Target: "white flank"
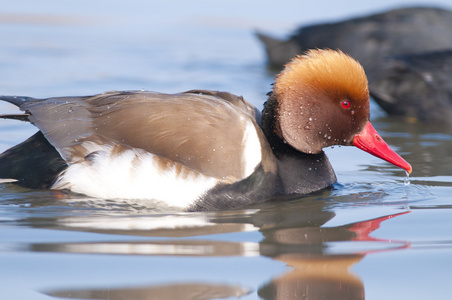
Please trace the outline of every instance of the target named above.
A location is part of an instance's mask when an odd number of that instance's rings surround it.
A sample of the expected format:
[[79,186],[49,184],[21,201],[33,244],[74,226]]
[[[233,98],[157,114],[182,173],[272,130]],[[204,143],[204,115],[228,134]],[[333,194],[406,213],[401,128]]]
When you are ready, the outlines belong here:
[[153,199],[164,202],[168,205],[185,208],[218,183],[217,179],[203,175],[187,168],[181,170],[174,165],[159,170],[158,162],[161,158],[140,149],[131,149],[112,154],[113,146],[107,145],[97,145],[93,143],[84,143],[83,147],[91,152],[89,159],[72,164],[61,174],[52,187],[52,189],[66,189],[79,193],[98,198],[117,199]]
[[258,134],[254,125],[252,122],[247,122],[247,125],[244,134],[242,142],[243,147],[242,162],[244,166],[244,173],[245,171],[244,177],[247,177],[252,174],[259,163],[261,162],[262,158],[261,146]]

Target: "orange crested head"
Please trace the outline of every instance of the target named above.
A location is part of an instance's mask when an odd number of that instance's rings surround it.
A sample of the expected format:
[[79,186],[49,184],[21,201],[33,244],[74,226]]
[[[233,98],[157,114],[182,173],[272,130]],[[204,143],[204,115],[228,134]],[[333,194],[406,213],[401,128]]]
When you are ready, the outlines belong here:
[[277,108],[276,132],[284,140],[300,151],[308,153],[319,153],[323,147],[334,145],[353,145],[353,136],[362,131],[369,119],[369,95],[366,75],[361,65],[355,60],[342,52],[328,49],[322,50],[317,49],[309,51],[302,55],[296,57],[286,65],[284,69],[275,79],[273,94],[278,103]]
[[311,93],[322,93],[329,92],[331,97],[347,94],[352,98],[359,99],[369,99],[367,78],[363,68],[356,60],[341,51],[315,49],[308,51],[304,54],[296,57],[286,65],[284,70],[276,77],[274,90],[276,94],[294,93],[299,88]]

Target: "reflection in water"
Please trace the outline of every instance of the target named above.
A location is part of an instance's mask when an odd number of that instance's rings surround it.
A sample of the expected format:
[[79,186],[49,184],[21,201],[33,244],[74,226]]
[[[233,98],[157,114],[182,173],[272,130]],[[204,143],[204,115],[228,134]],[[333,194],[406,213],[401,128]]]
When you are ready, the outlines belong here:
[[259,255],[259,245],[255,243],[244,243],[197,240],[166,240],[164,241],[151,241],[137,242],[133,241],[119,242],[102,242],[80,243],[56,243],[34,244],[30,250],[35,251],[53,252],[76,253],[105,254],[145,255],[178,256],[197,256],[201,257],[224,256],[254,256]]
[[171,300],[192,299],[201,300],[218,299],[234,297],[239,297],[249,293],[249,291],[240,287],[221,285],[211,285],[199,283],[185,283],[183,284],[177,284],[154,286],[148,287],[126,288],[99,290],[94,289],[90,290],[71,290],[50,292],[48,295],[62,298],[91,299],[127,300],[134,299],[151,300],[160,299]]
[[[375,121],[376,127],[383,126],[384,138],[389,144],[400,145],[398,150],[412,165],[413,171],[410,182],[413,184],[419,184],[436,185],[435,179],[430,177],[436,177],[447,176],[447,183],[439,181],[439,186],[451,186],[450,179],[450,171],[452,167],[452,127],[426,123],[414,122],[401,122],[396,119],[389,119],[385,118],[380,120]],[[426,182],[422,182],[423,178],[427,178]],[[430,180],[434,182],[427,183]]]
[[[408,212],[396,214],[335,227],[322,227],[326,222],[334,218],[335,213],[329,210],[325,201],[303,199],[302,204],[292,203],[288,204],[282,203],[269,204],[261,209],[200,214],[185,214],[126,217],[105,216],[101,218],[60,218],[55,226],[57,229],[96,232],[114,234],[132,234],[136,237],[141,236],[141,240],[71,243],[38,243],[29,245],[25,251],[132,255],[202,257],[217,256],[224,257],[265,256],[284,263],[290,267],[289,271],[256,288],[258,296],[264,299],[364,299],[364,284],[358,276],[350,272],[350,268],[364,257],[376,251],[384,251],[409,247],[409,243],[401,241],[388,241],[371,237],[370,234],[380,226],[381,222]],[[44,293],[63,298],[92,299],[214,299],[236,297],[250,293],[249,287],[232,286],[227,284],[197,281],[188,277],[185,281],[154,283],[149,286],[67,289],[57,287]],[[259,230],[263,238],[260,242],[226,241],[216,238],[215,234],[246,231]],[[348,242],[346,253],[335,251],[335,246]],[[174,221],[172,226],[170,220]]]
[[364,299],[364,287],[362,282],[359,277],[349,272],[350,267],[360,261],[364,255],[349,255],[317,256],[307,257],[304,255],[295,255],[283,255],[277,258],[293,268],[293,271],[287,273],[280,277],[276,278],[259,290],[259,295],[264,299],[333,299],[337,300],[346,299]]
[[[370,237],[370,233],[379,228],[382,221],[407,213],[403,212],[398,214],[338,227],[328,228],[323,228],[318,224],[312,224],[306,227],[271,230],[263,233],[266,237],[262,245],[277,245],[285,250],[274,251],[273,247],[264,247],[260,249],[270,249],[271,254],[265,253],[293,268],[293,270],[271,281],[258,292],[263,299],[276,299],[280,300],[299,299],[364,299],[364,286],[360,278],[350,272],[350,268],[357,263],[367,254],[373,252],[372,248],[365,249],[361,252],[357,251],[353,254],[328,254],[327,245],[332,242],[361,241],[390,242]],[[397,248],[405,248],[409,243],[399,242]]]

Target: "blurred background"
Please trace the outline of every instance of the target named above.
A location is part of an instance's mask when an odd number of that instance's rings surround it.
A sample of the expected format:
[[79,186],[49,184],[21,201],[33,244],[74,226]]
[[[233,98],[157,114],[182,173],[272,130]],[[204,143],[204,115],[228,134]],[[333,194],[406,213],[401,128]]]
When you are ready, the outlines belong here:
[[[146,89],[173,92],[194,88],[207,88],[225,90],[241,94],[255,102],[264,101],[263,93],[270,89],[271,78],[265,72],[266,60],[263,48],[253,34],[256,29],[281,38],[286,37],[300,25],[338,21],[417,3],[408,0],[388,1],[280,1],[276,3],[272,1],[172,1],[156,2],[133,0],[126,3],[122,1],[42,1],[4,1],[0,11],[0,35],[2,43],[0,50],[0,89],[3,94],[24,94],[40,97],[96,93],[106,90],[129,89]],[[439,1],[429,1],[428,5],[450,6],[449,0]],[[251,86],[247,90],[242,86]]]

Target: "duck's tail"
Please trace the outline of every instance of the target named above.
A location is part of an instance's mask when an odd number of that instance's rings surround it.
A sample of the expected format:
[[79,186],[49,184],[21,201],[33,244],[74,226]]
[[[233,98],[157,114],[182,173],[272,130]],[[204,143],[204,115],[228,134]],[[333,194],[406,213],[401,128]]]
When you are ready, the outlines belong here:
[[19,107],[24,103],[26,103],[34,100],[34,98],[26,96],[12,96],[0,95],[0,100],[3,101],[10,103],[18,107]]
[[56,150],[47,140],[41,132],[39,131],[24,142],[9,149],[0,155],[0,182],[14,182],[21,186],[32,188],[49,188],[59,173],[68,166]]
[[[4,101],[12,104],[20,108],[22,104],[35,100],[33,98],[25,96],[1,96],[0,94],[0,101]],[[28,113],[24,113],[22,114],[6,114],[0,115],[0,118],[5,119],[11,119],[29,122],[29,118],[28,120],[29,115]]]
[[257,37],[263,44],[265,48],[267,55],[268,62],[271,66],[279,69],[292,59],[294,57],[302,52],[300,46],[296,42],[291,39],[285,40],[280,40],[269,36],[261,32],[255,32]]

